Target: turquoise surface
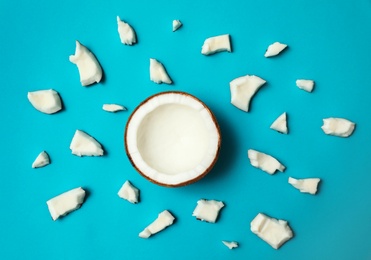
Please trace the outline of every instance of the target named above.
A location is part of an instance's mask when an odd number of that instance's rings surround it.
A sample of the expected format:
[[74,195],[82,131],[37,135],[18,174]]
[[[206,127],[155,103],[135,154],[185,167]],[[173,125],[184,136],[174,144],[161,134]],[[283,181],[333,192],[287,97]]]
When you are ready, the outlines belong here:
[[[0,259],[334,259],[371,259],[371,204],[370,116],[371,80],[371,4],[369,0],[349,1],[164,1],[51,1],[1,0],[0,5],[0,27],[1,123],[0,132],[2,148],[0,178]],[[209,106],[219,121],[223,139],[220,157],[214,169],[200,182],[181,188],[164,188],[148,182],[133,169],[125,153],[123,143],[124,128],[130,114],[141,101],[153,94],[170,90],[185,91],[197,96]],[[250,222],[260,212],[288,221],[296,236],[277,251],[250,232]],[[75,40],[79,40],[95,54],[104,69],[104,82],[88,87],[81,87],[77,68],[67,59],[75,50]],[[253,98],[249,114],[230,105],[229,81],[247,74],[258,75],[268,81]],[[89,195],[80,209],[57,221],[52,221],[45,202],[60,193],[79,186],[88,190]],[[42,114],[34,109],[27,100],[27,92],[51,88],[57,90],[63,99],[64,110],[53,115]],[[80,158],[71,154],[69,145],[76,128],[85,131],[102,143],[106,152],[105,157]],[[288,169],[271,176],[251,166],[246,151],[251,148],[276,156]],[[347,118],[357,123],[355,133],[349,138],[328,137],[321,131],[322,119],[330,116]],[[226,204],[216,224],[197,221],[191,214],[200,198],[221,200]],[[178,218],[175,224],[147,240],[138,237],[138,233],[167,208]],[[231,35],[233,52],[204,57],[200,52],[204,39],[226,33]],[[289,176],[298,178],[317,177],[322,179],[317,196],[302,194],[286,182]],[[175,85],[157,85],[149,80],[149,58],[156,58],[164,64]],[[138,44],[131,46],[122,45],[117,32],[116,15],[133,25],[138,37]],[[116,193],[127,179],[141,190],[141,203],[133,205],[119,198]],[[268,128],[274,119],[286,110],[290,134],[282,135]],[[282,55],[269,59],[263,57],[267,46],[277,40],[290,46]],[[46,150],[50,155],[52,163],[44,168],[32,169],[31,164],[41,150]],[[299,78],[315,79],[316,85],[313,94],[297,89],[294,81]],[[127,107],[129,111],[111,114],[101,110],[102,103],[118,103]],[[231,251],[220,240],[236,240],[241,246]],[[172,19],[180,19],[184,25],[176,32],[172,32]]]

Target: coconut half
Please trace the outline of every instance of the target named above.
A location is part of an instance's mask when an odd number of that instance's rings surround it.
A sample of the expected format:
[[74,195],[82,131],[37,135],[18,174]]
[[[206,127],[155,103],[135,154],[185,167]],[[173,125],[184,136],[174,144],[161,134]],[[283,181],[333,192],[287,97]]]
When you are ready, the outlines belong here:
[[163,92],[150,97],[141,103],[134,111],[130,117],[126,126],[125,137],[125,146],[127,155],[132,164],[140,174],[152,182],[163,186],[172,187],[183,186],[194,182],[202,178],[209,172],[216,162],[219,154],[221,140],[220,129],[215,117],[207,106],[201,101],[195,97],[187,93],[181,92]]

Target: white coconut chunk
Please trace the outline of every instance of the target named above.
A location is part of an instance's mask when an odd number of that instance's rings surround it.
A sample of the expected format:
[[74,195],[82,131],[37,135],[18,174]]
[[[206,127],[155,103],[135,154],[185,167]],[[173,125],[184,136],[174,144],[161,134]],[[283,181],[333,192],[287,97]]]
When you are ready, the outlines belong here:
[[221,35],[208,38],[204,41],[204,43],[202,47],[201,53],[205,55],[210,55],[215,53],[224,51],[231,52],[230,35],[228,34],[224,34],[226,35]]
[[164,83],[168,84],[172,84],[172,81],[166,71],[163,65],[155,59],[150,58],[150,80],[158,84]]
[[173,224],[175,218],[169,211],[165,210],[159,214],[156,220],[146,227],[143,231],[139,233],[139,237],[143,238],[147,238],[154,234],[155,234],[161,231],[167,227]]
[[279,42],[274,42],[276,43],[271,44],[266,51],[265,55],[263,56],[268,57],[270,57],[275,56],[282,52],[287,46],[286,44],[283,44]]
[[322,129],[326,134],[331,135],[342,137],[346,137],[350,136],[353,132],[355,127],[355,123],[343,118],[325,118],[327,119],[323,119],[323,124]]
[[297,80],[296,81],[296,86],[299,88],[308,92],[312,92],[312,91],[314,87],[314,82],[313,80],[299,79]]
[[55,220],[62,216],[64,216],[70,212],[71,212],[79,208],[84,201],[85,195],[85,190],[80,187],[68,191],[57,196],[47,201],[48,208],[53,220]]
[[246,112],[250,111],[249,110],[249,106],[250,102],[251,99],[261,86],[263,86],[266,82],[265,80],[257,76],[253,75],[247,75],[235,79],[230,82],[231,102],[233,105],[242,110]]
[[195,216],[198,220],[205,221],[211,223],[215,223],[219,214],[219,211],[224,207],[224,203],[220,201],[212,200],[204,200],[202,199],[197,202],[197,205],[193,212],[192,216]]
[[288,183],[290,183],[295,188],[300,190],[300,192],[305,193],[316,194],[317,190],[318,182],[319,184],[320,180],[319,178],[313,178],[299,179],[295,179],[291,177],[288,178]]
[[172,24],[173,32],[174,32],[179,29],[182,25],[183,24],[179,21],[181,20],[173,20]]
[[278,160],[271,156],[267,154],[251,149],[249,149],[248,152],[248,157],[250,160],[251,165],[264,171],[272,175],[273,174],[278,170],[278,171],[282,172],[285,170],[285,166],[282,165]]
[[128,201],[131,203],[135,204],[138,203],[139,199],[139,190],[135,187],[128,181],[126,181],[122,186],[118,193],[118,195],[119,197]]
[[284,113],[279,116],[271,125],[270,128],[284,134],[286,134],[288,133],[287,120],[287,115],[285,111]]
[[76,64],[80,75],[80,81],[83,86],[87,86],[96,83],[100,82],[102,78],[102,69],[98,61],[92,52],[90,51],[83,45],[78,41],[76,41],[76,49],[74,55],[70,55],[69,60],[74,64]]
[[234,241],[229,242],[227,241],[222,241],[222,243],[230,249],[236,248],[238,247],[238,243]]
[[287,241],[293,237],[293,233],[290,227],[288,226],[287,221],[274,219],[267,216],[261,213],[260,213],[251,221],[251,231],[274,248],[277,249],[283,245]]
[[117,18],[118,30],[120,38],[120,39],[122,43],[128,45],[132,45],[136,43],[136,35],[134,30],[129,24],[122,21],[118,15]]
[[127,109],[123,106],[115,104],[104,104],[102,108],[104,108],[102,109],[108,112],[116,112],[125,110]]
[[28,92],[28,96],[27,94],[28,99],[35,109],[36,109],[41,112],[48,114],[52,114],[57,112],[61,110],[62,109],[62,105],[61,100],[59,94],[55,90],[51,89],[47,90],[41,90],[32,92]]
[[48,154],[44,151],[40,153],[35,160],[32,165],[32,168],[37,168],[45,166],[49,164],[50,162],[50,160]]
[[70,149],[72,150],[72,154],[79,156],[102,156],[104,152],[100,143],[95,140],[94,138],[82,131],[78,130],[76,130],[70,145]]

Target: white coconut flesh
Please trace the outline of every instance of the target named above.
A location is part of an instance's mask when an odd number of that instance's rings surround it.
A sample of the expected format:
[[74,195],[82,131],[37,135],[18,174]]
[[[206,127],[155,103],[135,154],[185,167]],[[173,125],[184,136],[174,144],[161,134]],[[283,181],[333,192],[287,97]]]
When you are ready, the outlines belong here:
[[166,92],[151,97],[141,104],[134,112],[128,122],[125,137],[127,154],[137,170],[148,179],[158,184],[166,186],[181,186],[192,182],[202,177],[211,169],[215,162],[219,151],[220,141],[220,135],[217,123],[210,111],[203,103],[191,95],[181,92]]
[[281,53],[287,46],[286,44],[283,44],[279,42],[276,42],[270,45],[269,45],[264,56],[266,57],[270,57],[275,56]]
[[168,84],[172,84],[172,81],[166,71],[164,66],[160,62],[155,59],[150,58],[150,80],[158,84],[164,83]]
[[231,242],[227,241],[222,241],[223,244],[230,249],[236,248],[238,247],[238,243],[234,241],[229,241]]
[[323,119],[323,126],[321,127],[325,134],[332,135],[340,137],[346,137],[350,136],[353,132],[355,127],[355,123],[343,118],[325,118],[327,119]]
[[198,220],[205,221],[211,223],[215,223],[218,217],[220,210],[224,207],[224,203],[220,201],[212,200],[204,200],[202,199],[197,202],[197,205],[193,212],[192,216],[195,216]]
[[248,157],[250,160],[251,165],[264,171],[272,175],[273,174],[278,170],[278,171],[282,172],[285,170],[285,166],[282,165],[278,160],[271,156],[267,154],[251,149],[249,149],[248,152]]
[[132,45],[136,43],[136,35],[134,30],[129,24],[122,21],[118,15],[117,18],[118,30],[121,42],[126,45]]
[[143,238],[147,238],[154,234],[155,234],[161,231],[167,227],[173,224],[175,218],[169,211],[165,210],[159,214],[156,220],[154,221],[149,225],[141,232],[139,233],[139,237]]
[[173,20],[172,25],[173,29],[173,33],[174,32],[179,29],[182,25],[183,24],[179,21],[181,20]]
[[288,133],[287,120],[287,115],[285,111],[284,113],[279,116],[271,125],[270,128],[284,134],[286,134]]
[[87,86],[96,83],[100,82],[102,78],[102,69],[98,61],[92,52],[90,51],[83,45],[78,41],[76,41],[76,45],[75,54],[69,57],[70,62],[76,65],[78,69],[80,76],[80,81],[82,86]]
[[224,51],[231,52],[230,35],[228,34],[224,34],[226,35],[221,35],[208,38],[204,41],[204,43],[202,47],[201,53],[205,55],[210,55],[215,53]]
[[39,168],[47,165],[51,162],[50,161],[48,154],[44,151],[40,153],[34,161],[32,165],[32,168]]
[[54,90],[51,89],[47,90],[42,90],[30,92],[29,91],[27,96],[29,101],[32,105],[34,108],[43,113],[48,114],[52,114],[57,112],[61,110],[62,109],[62,105],[61,100],[59,94]]
[[114,112],[112,113],[125,110],[127,109],[123,106],[116,104],[104,104],[102,108],[104,110],[108,112]]
[[118,193],[118,195],[119,197],[128,201],[131,203],[135,204],[139,202],[139,190],[135,187],[128,181],[126,181],[122,186]]
[[287,241],[293,237],[293,233],[290,227],[288,226],[287,221],[274,219],[267,216],[261,213],[260,213],[251,221],[251,231],[259,237],[270,245],[275,249],[277,249],[283,245]]
[[309,193],[313,195],[316,194],[318,185],[320,181],[320,179],[318,178],[311,178],[301,179],[297,179],[290,177],[289,176],[288,183],[290,184],[301,192],[304,193]]
[[296,81],[296,86],[299,88],[308,92],[312,92],[312,91],[314,87],[314,82],[313,80],[299,79],[297,80]]
[[102,156],[104,152],[102,148],[101,144],[92,137],[83,131],[77,130],[76,131],[71,142],[70,147],[72,154],[79,156]]

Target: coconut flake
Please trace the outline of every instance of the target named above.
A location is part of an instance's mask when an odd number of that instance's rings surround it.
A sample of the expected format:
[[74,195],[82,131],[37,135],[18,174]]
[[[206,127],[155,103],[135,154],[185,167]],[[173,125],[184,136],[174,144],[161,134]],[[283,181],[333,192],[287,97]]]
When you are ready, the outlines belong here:
[[312,91],[314,87],[314,82],[313,80],[299,79],[297,80],[296,81],[296,86],[299,88],[308,92],[312,92]]
[[257,76],[253,75],[247,75],[235,79],[230,82],[231,102],[233,105],[242,110],[247,112],[249,111],[249,107],[250,101],[251,99],[261,86],[263,86],[266,82],[265,80]]
[[138,203],[139,194],[139,190],[135,187],[128,181],[126,181],[122,186],[118,193],[118,195],[119,197],[128,201],[131,203],[135,204]]
[[50,164],[50,160],[48,154],[44,151],[40,153],[35,160],[32,165],[32,168],[37,168],[45,166],[49,164]]
[[278,170],[278,171],[282,172],[285,170],[285,166],[282,165],[278,160],[271,156],[261,152],[252,149],[248,149],[248,157],[250,160],[251,165],[264,171],[272,175],[273,174]]
[[266,51],[265,55],[263,56],[268,57],[270,57],[275,56],[282,52],[287,46],[286,44],[278,43],[280,42],[276,42],[272,44],[271,44]]
[[274,248],[277,249],[283,245],[287,241],[293,237],[293,233],[290,227],[288,226],[287,221],[274,219],[267,216],[261,213],[260,213],[251,221],[251,231]]
[[195,216],[198,220],[205,221],[211,223],[215,223],[219,214],[219,211],[224,207],[224,203],[220,201],[212,200],[204,200],[202,199],[197,202],[197,205],[193,212],[192,216]]
[[126,110],[126,108],[120,105],[114,104],[104,104],[102,108],[104,110],[108,112],[116,112]]
[[172,24],[173,32],[174,32],[179,29],[182,25],[183,24],[179,21],[181,20],[173,20]]
[[41,90],[32,92],[28,92],[27,96],[29,101],[33,106],[37,110],[46,114],[52,114],[57,112],[61,110],[62,109],[62,105],[61,100],[59,94],[55,90],[51,89],[47,90]]
[[156,220],[146,227],[143,231],[139,233],[139,237],[143,238],[147,238],[154,234],[155,234],[161,231],[167,227],[173,224],[175,218],[169,211],[165,210],[159,214]]
[[164,83],[168,84],[172,84],[172,81],[168,75],[163,65],[155,59],[150,58],[150,80],[158,84]]
[[222,241],[222,243],[230,249],[236,248],[238,247],[238,243],[233,241],[230,242],[226,241]]
[[122,21],[118,15],[117,18],[118,30],[120,38],[120,39],[122,43],[128,45],[132,45],[136,43],[136,35],[134,30],[129,24]]
[[230,37],[229,33],[224,35],[221,35],[208,38],[204,41],[204,43],[202,47],[201,53],[205,55],[210,55],[215,53],[224,51],[231,52]]
[[62,216],[64,216],[70,212],[71,212],[79,208],[83,202],[85,197],[85,190],[84,190],[80,187],[79,187],[66,192],[59,195],[47,201],[48,208],[53,220],[55,220]]
[[72,150],[72,154],[79,156],[102,156],[104,152],[100,143],[95,140],[94,138],[82,131],[78,130],[76,130],[76,131],[70,145],[70,149]]
[[300,191],[300,192],[305,193],[316,194],[317,190],[318,182],[319,184],[320,180],[319,178],[313,178],[299,179],[295,179],[291,177],[288,178],[288,183],[290,184],[297,189],[301,190]]
[[323,126],[321,127],[325,134],[342,137],[346,137],[350,136],[353,132],[355,127],[355,123],[343,118],[325,118],[327,119],[323,119]]
[[270,127],[272,129],[284,134],[286,134],[288,133],[287,122],[287,116],[285,111],[284,113],[279,116],[272,124]]
[[69,56],[70,63],[76,64],[80,75],[80,81],[83,86],[87,86],[96,83],[100,82],[102,77],[102,69],[98,61],[92,52],[91,52],[83,45],[78,41],[76,41],[76,47],[75,54]]

